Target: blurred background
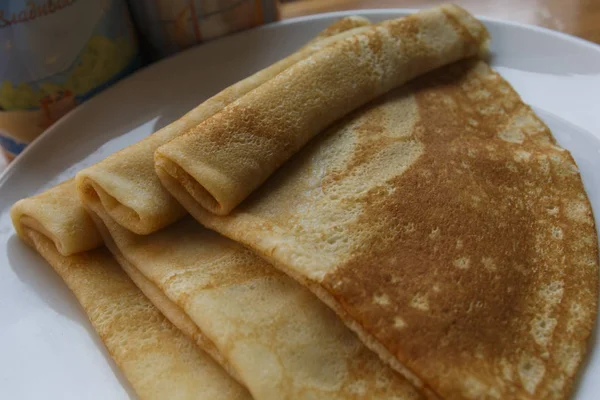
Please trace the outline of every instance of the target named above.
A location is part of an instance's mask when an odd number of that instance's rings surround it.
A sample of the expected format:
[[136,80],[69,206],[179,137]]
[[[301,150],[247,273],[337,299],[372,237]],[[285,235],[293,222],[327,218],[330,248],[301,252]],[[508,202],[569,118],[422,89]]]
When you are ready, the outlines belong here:
[[[65,114],[88,99],[139,68],[193,46],[235,32],[278,20],[334,11],[376,8],[426,8],[449,2],[441,0],[148,0],[0,0],[0,150],[0,171],[30,143]],[[474,14],[541,26],[571,34],[600,44],[600,0],[453,0]]]
[[541,26],[571,34],[600,44],[600,0],[449,0],[445,1],[439,0],[283,0],[280,7],[282,19],[325,12],[355,9],[378,8],[425,8],[446,3],[451,3],[459,5],[476,15],[492,17]]

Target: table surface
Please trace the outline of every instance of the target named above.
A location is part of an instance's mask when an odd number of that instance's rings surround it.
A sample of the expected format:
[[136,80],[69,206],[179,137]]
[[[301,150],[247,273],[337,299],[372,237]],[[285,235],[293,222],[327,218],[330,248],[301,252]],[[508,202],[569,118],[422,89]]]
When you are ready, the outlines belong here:
[[[537,25],[575,35],[593,42],[600,43],[600,0],[451,0],[446,1],[438,0],[294,0],[282,2],[280,9],[282,19],[327,12],[356,9],[377,8],[425,8],[449,2],[462,6],[472,13],[478,15],[498,18]],[[0,173],[5,169],[7,162],[0,151]]]
[[280,9],[282,19],[319,13],[344,10],[372,8],[425,8],[449,2],[459,5],[476,15],[498,18],[541,26],[578,36],[593,42],[600,43],[600,0],[448,0],[444,1],[438,0],[294,0],[282,2]]

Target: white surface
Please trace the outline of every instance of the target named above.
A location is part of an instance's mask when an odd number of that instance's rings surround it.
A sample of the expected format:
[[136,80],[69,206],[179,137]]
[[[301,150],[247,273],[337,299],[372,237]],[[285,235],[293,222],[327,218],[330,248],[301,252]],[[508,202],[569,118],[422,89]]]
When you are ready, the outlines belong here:
[[[109,357],[73,296],[45,262],[16,238],[8,213],[9,208],[16,200],[36,193],[74,175],[76,171],[147,135],[168,123],[219,90],[288,54],[335,19],[353,13],[343,12],[289,20],[212,42],[156,64],[119,83],[66,116],[40,138],[0,177],[0,399],[122,399],[133,393]],[[600,208],[600,173],[600,136],[600,46],[544,29],[485,19],[492,35],[493,65],[535,109],[550,127],[560,143],[572,152],[579,166],[599,224]],[[589,400],[600,399],[600,354],[595,330],[593,348],[578,386],[576,398]],[[374,21],[406,14],[402,10],[360,11]]]

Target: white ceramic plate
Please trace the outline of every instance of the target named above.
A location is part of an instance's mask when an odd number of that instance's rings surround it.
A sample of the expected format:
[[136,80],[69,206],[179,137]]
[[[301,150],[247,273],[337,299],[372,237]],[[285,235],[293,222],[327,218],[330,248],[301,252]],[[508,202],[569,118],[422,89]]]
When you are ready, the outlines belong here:
[[[21,155],[0,178],[0,399],[122,399],[135,395],[110,358],[74,297],[41,257],[21,243],[15,234],[9,218],[9,208],[18,199],[29,196],[73,176],[77,171],[138,140],[172,121],[216,92],[290,53],[334,20],[353,13],[342,12],[284,21],[206,44],[153,65],[112,87],[69,114],[50,129]],[[550,127],[560,143],[572,152],[579,166],[596,215],[596,224],[600,226],[600,90],[600,46],[545,29],[483,18],[492,34],[493,65],[516,89]],[[577,388],[576,399],[600,399],[600,351],[595,332],[593,348]],[[410,10],[375,10],[355,12],[377,21],[407,14]]]

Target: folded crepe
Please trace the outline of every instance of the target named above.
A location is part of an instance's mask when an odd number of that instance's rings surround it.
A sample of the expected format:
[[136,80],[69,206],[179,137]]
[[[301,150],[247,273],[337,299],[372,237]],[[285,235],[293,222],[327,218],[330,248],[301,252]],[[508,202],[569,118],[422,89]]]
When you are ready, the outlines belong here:
[[92,212],[109,248],[124,269],[152,301],[177,325],[182,321],[191,321],[199,330],[205,348],[222,366],[247,387],[255,399],[395,399],[422,399],[414,387],[384,363],[357,338],[334,313],[308,290],[240,245],[203,227],[189,218],[150,235],[137,235],[118,225],[98,203],[93,203]]
[[569,153],[557,145],[549,130],[508,84],[484,62],[465,61],[433,72],[359,111],[314,140],[228,216],[218,216],[196,205],[198,201],[185,191],[174,191],[179,201],[204,225],[249,247],[307,287],[334,310],[367,345],[419,387],[427,387],[444,399],[518,398],[523,399],[567,399],[596,316],[598,292],[598,247],[592,212],[576,165]]
[[227,105],[271,79],[292,65],[337,41],[361,31],[369,21],[363,18],[346,18],[336,22],[311,42],[295,53],[233,85],[207,100],[174,122],[139,142],[134,144],[79,172],[77,179],[79,194],[83,202],[97,202],[121,225],[138,234],[149,234],[176,221],[186,213],[182,208],[161,185],[154,171],[153,154],[157,148],[220,111]]
[[[349,31],[356,28],[364,27],[370,25],[370,22],[367,18],[359,16],[348,16],[336,21],[331,24],[325,29],[318,34],[315,38],[311,40],[304,46],[301,49],[307,48],[319,42],[320,41],[339,34],[345,32]],[[359,31],[353,31],[354,33]]]
[[362,31],[323,49],[295,64],[274,78],[227,106],[223,110],[157,150],[155,157],[157,174],[171,192],[187,191],[199,205],[216,214],[225,215],[241,202],[281,165],[318,133],[335,121],[362,105],[417,76],[455,61],[480,54],[487,48],[488,34],[482,23],[458,6],[447,5],[426,10],[404,18],[386,21],[366,28]]
[[[34,245],[50,239],[55,243],[53,257],[46,256],[59,271],[64,271],[66,265],[77,263],[85,266],[90,274],[97,270],[109,269],[113,275],[124,274],[119,270],[114,270],[115,260],[107,257],[104,248],[67,257],[63,256],[91,249],[100,245],[101,240],[89,217],[77,199],[74,181],[70,180],[37,196],[20,201],[13,207],[12,214],[14,225],[22,237],[28,240],[31,231],[35,236]],[[289,384],[307,383],[306,387],[294,389],[302,398],[318,391],[312,385],[318,383],[326,386],[318,390],[337,393],[332,398],[359,398],[365,396],[365,390],[385,394],[383,398],[419,398],[417,392],[406,382],[385,366],[369,351],[323,306],[319,304],[320,310],[337,322],[326,324],[320,328],[338,328],[324,334],[327,339],[342,339],[342,345],[334,344],[329,350],[343,349],[356,357],[350,366],[342,365],[353,370],[330,370],[328,377],[309,375],[306,380],[301,377],[292,377]],[[171,301],[152,283],[121,257],[121,261],[133,280],[184,333],[192,338],[225,366],[237,379],[242,380],[206,337],[176,303]],[[206,375],[216,383],[201,391],[196,387],[191,392],[198,391],[196,398],[205,398],[202,393],[207,393],[207,398],[241,398],[247,396],[247,392],[239,390],[239,385],[233,385],[233,390],[223,386],[222,390],[217,388],[223,380],[217,376]],[[99,287],[91,299],[100,302],[107,301],[103,298],[106,285],[82,274],[83,282],[69,278],[73,283],[73,289],[77,294],[81,287]],[[143,393],[158,393],[153,398],[158,398],[165,392],[159,387],[163,381],[149,373],[146,377],[156,384],[149,385]],[[311,295],[280,273],[271,271],[296,287],[306,297],[310,298],[309,303],[317,302]],[[166,376],[166,380],[175,384],[185,381],[185,376],[179,378],[178,371],[173,371]],[[106,343],[113,354],[129,343],[127,337],[120,343]],[[363,25],[365,21],[357,18],[340,24],[349,27]],[[120,320],[125,328],[136,323],[125,315]],[[379,372],[379,376],[369,375],[367,381],[362,380],[363,370]],[[298,363],[308,368],[326,368],[326,366],[307,365],[313,358],[308,357],[306,361]],[[130,284],[127,288],[134,292],[137,299],[147,300]],[[139,375],[132,377],[126,368],[125,372],[136,388]],[[340,366],[338,361],[325,359],[327,366]],[[152,325],[157,319],[148,314],[142,320],[148,319],[148,324]],[[302,354],[286,356],[286,361],[293,363],[296,356],[302,358]],[[126,298],[135,297],[123,289],[120,295]],[[201,387],[205,382],[201,377],[196,380]],[[220,394],[211,396],[215,387]],[[306,329],[308,333],[320,333],[312,329]],[[361,373],[361,379],[353,379],[357,373]],[[185,386],[178,391],[188,394]],[[312,338],[301,339],[311,344]],[[310,378],[316,378],[318,382],[309,382]],[[348,358],[341,357],[343,362],[349,362]],[[131,340],[138,340],[138,336],[131,336]],[[254,361],[246,360],[246,367]],[[172,398],[179,398],[174,390]],[[171,347],[166,346],[165,351],[172,351]],[[195,371],[194,365],[190,365],[191,371]],[[331,386],[340,383],[340,388]],[[128,179],[124,173],[120,178]],[[57,247],[64,255],[58,254]],[[106,313],[112,312],[107,306]],[[184,353],[183,361],[188,360]],[[346,383],[351,379],[352,385]],[[236,90],[241,90],[239,84]],[[102,208],[102,203],[96,203]]]
[[[37,229],[46,221],[52,223],[51,227],[69,227],[69,220],[76,226],[80,225],[82,209],[70,207],[68,197],[62,197],[68,187],[72,198],[76,197],[74,183],[70,181],[40,195],[15,205],[12,214],[20,236],[46,259],[74,293],[116,363],[141,399],[201,399],[212,400],[251,399],[249,393],[229,376],[224,370],[166,319],[141,292],[126,275],[105,247],[68,256],[61,254],[55,244],[56,236],[45,236],[52,228]],[[24,209],[36,205],[42,217],[38,224],[20,224],[36,217],[26,213]],[[56,211],[53,222],[47,213],[49,207]],[[66,200],[62,209],[59,204],[62,200]],[[65,232],[58,228],[59,235]],[[69,247],[66,242],[62,248]]]
[[11,217],[18,235],[22,238],[26,238],[25,229],[35,230],[48,238],[55,246],[61,255],[68,256],[100,247],[103,243],[100,235],[96,229],[94,223],[86,211],[81,205],[75,191],[75,179],[70,179],[40,194],[18,201],[11,210]]

